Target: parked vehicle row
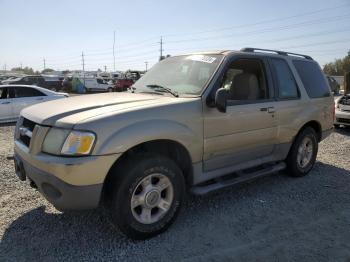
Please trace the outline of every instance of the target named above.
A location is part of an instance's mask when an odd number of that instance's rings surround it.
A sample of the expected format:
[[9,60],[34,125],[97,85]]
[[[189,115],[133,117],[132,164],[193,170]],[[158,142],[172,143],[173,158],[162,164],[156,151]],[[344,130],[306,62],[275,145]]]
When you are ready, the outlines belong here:
[[201,195],[283,170],[293,177],[306,176],[315,164],[319,143],[333,131],[334,101],[326,78],[317,63],[309,56],[280,51],[246,48],[239,51],[211,52],[169,57],[158,63],[133,85],[132,92],[87,95],[52,101],[45,104],[45,110],[38,104],[22,110],[15,133],[15,170],[20,180],[28,180],[59,210],[91,209],[103,205],[109,210],[111,222],[132,239],[144,239],[154,236],[166,230],[174,221],[183,203],[186,191]]
[[7,85],[33,85],[48,89],[55,91],[58,91],[62,89],[62,82],[64,78],[63,77],[53,76],[45,76],[45,77],[41,75],[28,75],[26,76],[9,79],[3,80],[0,84]]

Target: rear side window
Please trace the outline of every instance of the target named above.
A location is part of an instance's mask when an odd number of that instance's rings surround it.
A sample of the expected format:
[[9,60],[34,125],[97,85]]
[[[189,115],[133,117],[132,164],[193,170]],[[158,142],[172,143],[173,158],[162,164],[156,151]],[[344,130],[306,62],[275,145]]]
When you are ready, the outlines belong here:
[[22,87],[18,86],[17,88],[16,86],[16,96],[17,98],[24,97],[31,97],[42,96],[46,96],[45,94],[36,89],[27,87]]
[[299,97],[298,88],[296,82],[287,62],[285,60],[281,59],[272,58],[271,61],[272,68],[275,76],[275,81],[277,85],[278,91],[278,97],[282,99],[295,99]]
[[325,80],[324,76],[319,67],[316,63],[312,62],[295,60],[293,63],[296,69],[307,92],[309,97],[312,98],[317,98],[326,97],[330,96],[330,91],[328,86]]

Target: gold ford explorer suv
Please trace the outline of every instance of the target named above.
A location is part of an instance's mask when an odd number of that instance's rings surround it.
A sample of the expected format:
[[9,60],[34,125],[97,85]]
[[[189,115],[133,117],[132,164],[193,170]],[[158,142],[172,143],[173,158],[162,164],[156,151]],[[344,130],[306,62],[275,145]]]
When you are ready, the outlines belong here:
[[33,106],[22,111],[15,131],[15,160],[16,172],[21,180],[27,179],[59,210],[91,209],[103,204],[109,211],[112,223],[132,239],[143,239],[153,236],[167,229],[177,215],[187,191],[200,195],[279,171],[283,169],[292,176],[298,177],[306,175],[314,165],[318,149],[318,143],[332,131],[334,116],[334,102],[326,79],[317,63],[308,56],[278,51],[246,48],[239,51],[208,52],[170,57],[158,63],[133,85],[130,92],[83,95]]

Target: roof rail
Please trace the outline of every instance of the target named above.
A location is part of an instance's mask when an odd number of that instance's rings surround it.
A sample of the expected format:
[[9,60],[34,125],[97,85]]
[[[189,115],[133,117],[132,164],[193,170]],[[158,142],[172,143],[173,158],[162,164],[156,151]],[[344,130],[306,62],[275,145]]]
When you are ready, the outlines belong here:
[[295,56],[302,57],[309,60],[313,60],[311,56],[300,54],[288,52],[276,50],[265,49],[257,48],[245,47],[247,48],[243,48],[239,51],[246,52],[257,52],[255,51],[270,52],[275,53],[280,55],[289,56]]

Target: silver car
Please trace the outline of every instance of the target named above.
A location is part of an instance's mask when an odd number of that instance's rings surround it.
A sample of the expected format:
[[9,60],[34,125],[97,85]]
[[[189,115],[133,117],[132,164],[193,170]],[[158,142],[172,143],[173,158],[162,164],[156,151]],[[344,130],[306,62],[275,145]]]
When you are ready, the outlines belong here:
[[337,128],[341,126],[339,125],[350,126],[350,94],[349,94],[342,96],[335,100],[335,121],[334,126]]
[[21,110],[28,106],[44,102],[58,99],[68,97],[68,94],[55,92],[47,89],[35,86],[29,85],[0,85],[0,123],[9,122],[15,122],[18,118],[20,114]]

